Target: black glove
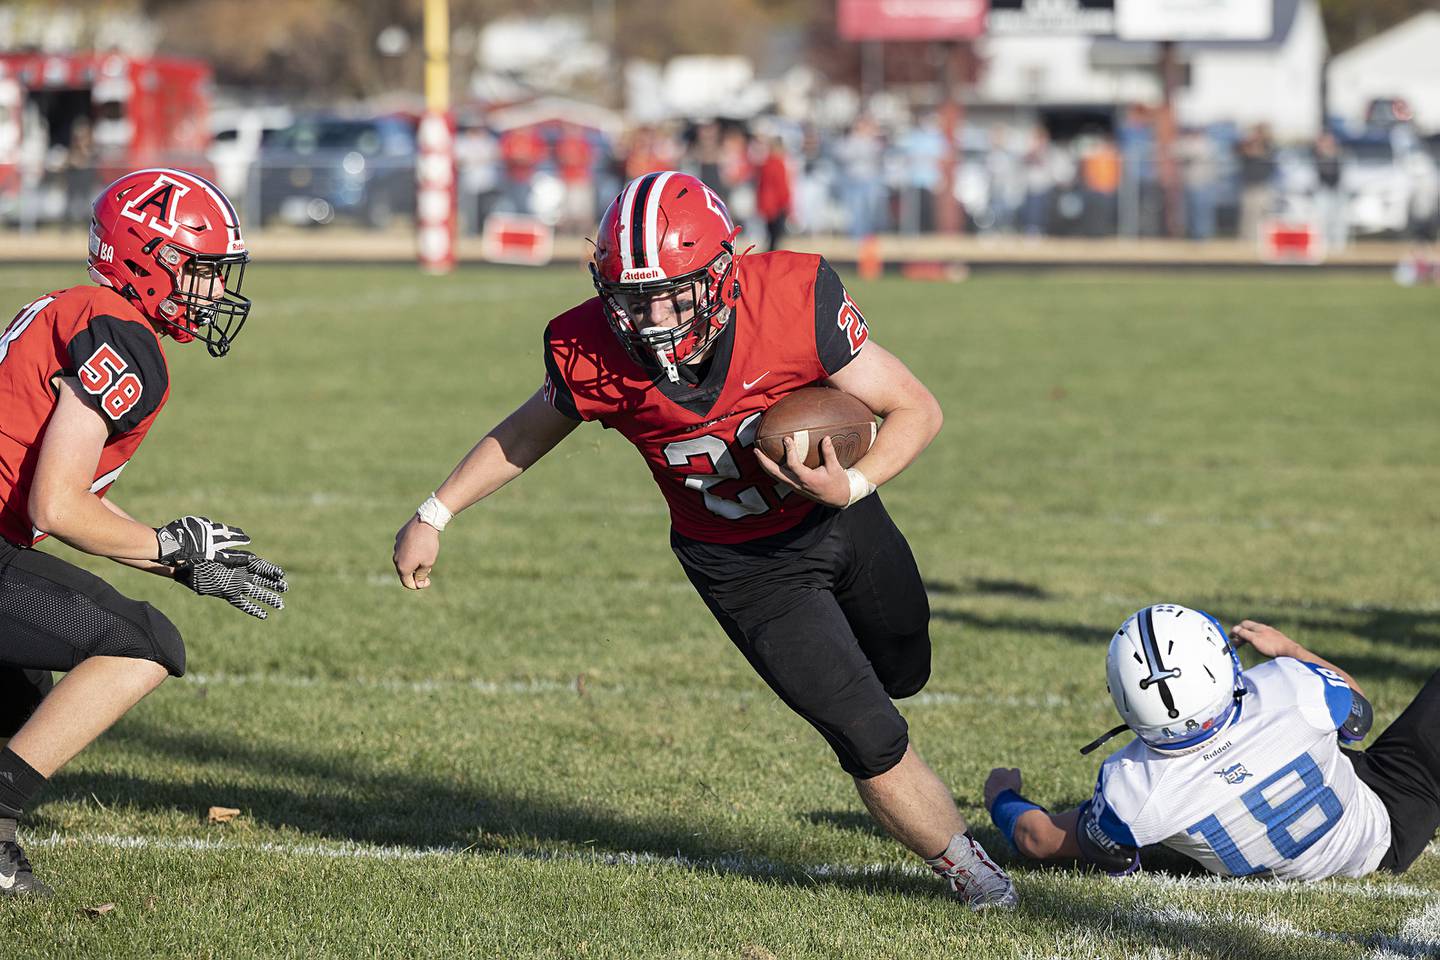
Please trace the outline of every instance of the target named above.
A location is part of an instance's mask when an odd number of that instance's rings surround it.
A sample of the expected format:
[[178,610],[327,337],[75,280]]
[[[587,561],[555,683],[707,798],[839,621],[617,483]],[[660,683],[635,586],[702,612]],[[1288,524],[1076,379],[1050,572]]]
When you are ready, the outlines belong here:
[[267,618],[267,612],[254,601],[259,600],[278,610],[284,609],[284,599],[279,595],[287,591],[288,586],[281,568],[255,555],[239,551],[228,551],[242,560],[243,565],[235,566],[215,561],[199,561],[182,566],[176,571],[175,579],[201,596],[217,596],[244,612],[262,620]]
[[189,563],[201,561],[216,561],[228,567],[244,567],[252,555],[232,548],[242,546],[250,542],[244,531],[203,517],[188,515],[172,521],[156,529],[159,562],[176,567]]

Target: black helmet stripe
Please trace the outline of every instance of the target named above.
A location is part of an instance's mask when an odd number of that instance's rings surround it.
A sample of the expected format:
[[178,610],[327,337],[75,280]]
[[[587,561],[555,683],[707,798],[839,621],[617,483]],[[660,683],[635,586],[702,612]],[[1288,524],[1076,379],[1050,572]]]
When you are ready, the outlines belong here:
[[1180,715],[1174,704],[1173,696],[1168,688],[1167,678],[1179,676],[1180,671],[1165,668],[1155,637],[1152,611],[1154,607],[1146,607],[1140,614],[1140,630],[1142,645],[1150,670],[1150,676],[1141,680],[1139,686],[1144,689],[1153,684],[1158,687],[1162,702],[1171,718],[1176,718]]
[[661,174],[657,172],[646,175],[635,190],[628,215],[632,263],[636,267],[653,266],[646,261],[645,212],[651,190]]

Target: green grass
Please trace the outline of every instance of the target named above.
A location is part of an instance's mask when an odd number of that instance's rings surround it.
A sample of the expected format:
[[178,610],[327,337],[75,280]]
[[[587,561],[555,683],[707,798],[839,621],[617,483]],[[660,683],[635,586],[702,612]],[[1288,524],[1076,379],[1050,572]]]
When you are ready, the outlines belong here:
[[[0,903],[6,957],[480,956],[631,957],[1348,957],[1420,955],[1439,925],[1440,857],[1428,852],[1407,876],[1317,884],[1214,883],[1162,855],[1158,871],[1122,882],[1013,864],[1025,904],[1015,916],[973,916],[944,899],[913,858],[876,831],[819,738],[763,688],[694,596],[666,546],[667,514],[642,462],[615,433],[584,427],[526,476],[453,524],[430,592],[404,594],[388,564],[394,531],[475,439],[539,385],[542,324],[589,289],[580,271],[473,270],[427,279],[406,268],[282,268],[254,268],[255,315],[230,359],[174,347],[172,402],[113,493],[133,514],[156,523],[193,511],[242,525],[291,576],[291,607],[265,625],[153,578],[53,547],[169,613],[188,640],[191,677],[165,685],[55,779],[27,827],[33,858],[60,893],[48,904]],[[959,285],[881,281],[852,287],[877,336],[937,391],[948,417],[938,442],[884,493],[931,586],[935,671],[926,694],[904,706],[916,744],[946,780],[992,852],[1004,848],[980,806],[980,786],[992,764],[1022,765],[1031,797],[1055,808],[1087,797],[1097,764],[1074,749],[1115,722],[1102,679],[1105,643],[1123,617],[1148,601],[1171,600],[1274,623],[1356,673],[1387,723],[1436,666],[1440,631],[1440,453],[1437,291],[1299,271],[1263,276],[1062,275],[981,278]],[[0,269],[0,300],[17,306],[83,271]],[[233,823],[206,825],[209,805],[241,808]]]

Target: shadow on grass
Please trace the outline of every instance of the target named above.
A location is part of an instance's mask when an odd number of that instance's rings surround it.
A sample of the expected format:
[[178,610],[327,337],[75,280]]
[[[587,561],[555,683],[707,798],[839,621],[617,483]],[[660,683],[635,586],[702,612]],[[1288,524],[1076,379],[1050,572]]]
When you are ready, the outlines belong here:
[[1284,958],[1309,958],[1329,954],[1323,941],[1360,946],[1375,946],[1382,938],[1374,934],[1328,932],[1311,936],[1284,934],[1253,925],[1224,922],[1195,910],[1138,904],[1131,906],[1115,903],[1103,884],[1096,884],[1094,896],[1068,888],[1065,892],[1031,888],[1023,909],[1044,920],[1072,942],[1113,943],[1118,932],[1146,941],[1162,955],[1183,949],[1207,957],[1241,960],[1280,960]]
[[[257,827],[294,830],[316,839],[413,848],[470,849],[535,856],[566,846],[623,864],[632,855],[678,860],[681,866],[809,887],[819,883],[861,890],[940,896],[943,889],[927,877],[869,871],[813,873],[813,864],[797,860],[795,851],[756,832],[704,820],[620,815],[536,793],[498,791],[492,784],[439,779],[430,770],[374,770],[344,754],[329,755],[271,743],[255,744],[198,733],[168,731],[131,721],[107,735],[111,743],[196,767],[188,783],[103,771],[62,772],[50,783],[45,799],[101,798],[106,806],[161,811],[192,811],[198,817],[212,805],[237,806]],[[61,829],[41,816],[34,829]]]
[[1052,595],[1037,585],[1015,580],[976,578],[959,584],[943,581],[926,580],[923,585],[930,596],[956,596],[976,594],[990,596],[1007,596],[1019,599],[1036,600],[1048,600]]
[[[1228,627],[1246,617],[1283,627],[1297,640],[1315,650],[1311,635],[1323,632],[1350,634],[1369,642],[1377,649],[1334,655],[1333,660],[1363,681],[1366,677],[1407,682],[1419,688],[1434,671],[1434,664],[1414,662],[1407,657],[1388,655],[1384,648],[1431,651],[1440,648],[1440,614],[1383,608],[1355,610],[1332,606],[1299,607],[1250,602],[1243,599],[1225,598],[1190,602],[1212,614]],[[961,609],[932,609],[932,619],[987,633],[1007,633],[1059,638],[1096,648],[1098,657],[1120,623],[1108,626],[1033,616],[988,616]],[[1033,598],[1042,599],[1050,596],[1041,588],[1019,585],[1034,591]],[[935,590],[931,584],[932,596],[945,595],[946,590]],[[951,592],[961,596],[967,591],[957,586]],[[1326,655],[1323,645],[1314,652]]]

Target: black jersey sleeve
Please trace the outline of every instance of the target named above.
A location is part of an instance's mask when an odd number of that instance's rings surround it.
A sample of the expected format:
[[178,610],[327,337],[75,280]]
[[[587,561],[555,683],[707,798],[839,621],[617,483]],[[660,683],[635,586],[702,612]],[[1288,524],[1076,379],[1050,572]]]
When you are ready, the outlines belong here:
[[[1077,839],[1083,860],[1109,873],[1119,875],[1133,871],[1138,866],[1139,848],[1125,841],[1134,837],[1118,839],[1111,834],[1129,832],[1123,828],[1116,830],[1113,825],[1108,831],[1101,805],[1092,799],[1081,807],[1076,825]],[[1110,819],[1118,824],[1112,814]]]
[[547,327],[542,345],[546,372],[542,393],[547,402],[560,413],[579,422],[586,419],[579,411],[569,386],[562,373],[554,355],[549,327]]
[[132,430],[161,405],[168,387],[168,369],[155,334],[138,322],[97,314],[67,343],[69,366],[63,373],[78,378],[82,388],[82,396],[105,420],[112,435]]
[[855,358],[868,340],[868,324],[832,268],[822,256],[819,262],[814,289],[815,323],[815,337],[818,356],[827,374],[835,374]]

